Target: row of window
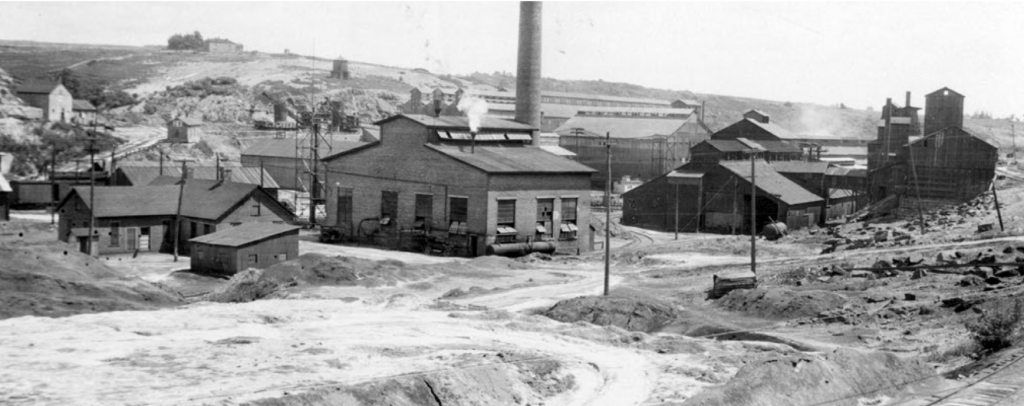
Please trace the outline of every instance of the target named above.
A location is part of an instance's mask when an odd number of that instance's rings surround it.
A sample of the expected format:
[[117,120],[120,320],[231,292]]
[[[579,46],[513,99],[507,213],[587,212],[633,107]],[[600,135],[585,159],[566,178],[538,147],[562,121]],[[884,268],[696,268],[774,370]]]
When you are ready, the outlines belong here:
[[[535,230],[535,238],[543,240],[552,238],[556,220],[560,231],[559,238],[565,240],[575,239],[577,234],[577,220],[578,198],[562,198],[557,217],[554,197],[537,199],[537,212]],[[514,241],[519,233],[515,228],[516,200],[512,199],[498,199],[496,222],[498,242],[507,242]],[[466,234],[468,230],[468,197],[449,197],[448,206],[449,234]],[[414,229],[424,230],[432,223],[433,205],[433,194],[415,194]],[[393,219],[398,216],[398,192],[382,190],[380,216],[380,226],[385,227],[393,227],[395,223]],[[338,215],[339,225],[351,221],[351,188],[338,188]]]

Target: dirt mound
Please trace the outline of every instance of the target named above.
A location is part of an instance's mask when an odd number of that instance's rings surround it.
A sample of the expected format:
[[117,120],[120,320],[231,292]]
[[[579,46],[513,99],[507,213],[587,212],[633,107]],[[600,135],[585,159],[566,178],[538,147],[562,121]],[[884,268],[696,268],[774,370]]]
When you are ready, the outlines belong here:
[[244,406],[287,406],[336,404],[366,406],[474,405],[483,404],[502,405],[525,404],[543,404],[546,399],[576,387],[573,376],[566,373],[558,362],[549,360],[531,361],[518,361],[515,356],[498,353],[498,360],[491,365],[465,369],[456,369],[425,375],[417,375],[374,381],[358,385],[346,386],[321,387],[306,393],[285,395],[277,398],[267,398],[245,403]]
[[736,311],[771,319],[787,319],[816,316],[826,311],[840,308],[847,302],[847,298],[837,293],[815,290],[797,291],[775,288],[757,288],[748,290],[733,290],[717,301],[718,305],[727,310]]
[[423,269],[407,266],[402,262],[393,260],[377,261],[348,257],[328,257],[321,254],[305,254],[294,260],[277,264],[266,269],[250,269],[233,276],[226,285],[210,293],[205,300],[217,302],[248,302],[272,296],[290,287],[297,286],[361,286],[366,287],[395,286],[399,283],[424,279],[432,273]]
[[750,406],[797,404],[861,405],[882,399],[900,389],[900,384],[907,383],[935,376],[935,372],[920,360],[904,360],[891,353],[875,352],[865,352],[849,349],[840,349],[828,354],[796,354],[750,363],[740,369],[732,380],[724,385],[706,390],[687,400],[684,405],[702,406],[721,405]]
[[182,304],[184,300],[178,295],[137,278],[128,277],[108,267],[100,261],[77,252],[69,245],[51,243],[45,245],[0,247],[0,283],[0,319],[30,315],[56,317],[85,313],[127,310],[145,310]]
[[667,303],[655,299],[645,298],[591,296],[562,300],[542,314],[552,319],[563,322],[571,322],[584,321],[603,326],[613,325],[631,331],[653,332],[663,327],[676,318],[677,313],[674,307]]

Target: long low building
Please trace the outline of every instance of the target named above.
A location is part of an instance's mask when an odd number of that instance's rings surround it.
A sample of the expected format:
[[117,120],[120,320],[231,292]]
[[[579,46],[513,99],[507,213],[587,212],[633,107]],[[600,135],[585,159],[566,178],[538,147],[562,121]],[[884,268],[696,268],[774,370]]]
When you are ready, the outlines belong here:
[[760,160],[755,162],[753,171],[756,187],[756,198],[751,200],[751,161],[724,161],[711,165],[687,164],[624,194],[622,225],[669,231],[675,230],[678,217],[678,231],[689,232],[750,233],[750,202],[756,206],[755,224],[758,232],[772,222],[782,222],[795,229],[818,223],[825,200],[808,191],[781,174],[770,163]]

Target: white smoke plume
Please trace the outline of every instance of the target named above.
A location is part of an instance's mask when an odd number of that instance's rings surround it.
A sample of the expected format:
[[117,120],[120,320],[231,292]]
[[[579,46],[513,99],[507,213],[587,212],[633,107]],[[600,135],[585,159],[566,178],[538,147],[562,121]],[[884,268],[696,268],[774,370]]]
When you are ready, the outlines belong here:
[[460,100],[457,106],[458,110],[466,114],[468,118],[470,129],[473,132],[477,132],[481,123],[481,121],[488,111],[488,105],[486,101],[475,97],[465,97]]

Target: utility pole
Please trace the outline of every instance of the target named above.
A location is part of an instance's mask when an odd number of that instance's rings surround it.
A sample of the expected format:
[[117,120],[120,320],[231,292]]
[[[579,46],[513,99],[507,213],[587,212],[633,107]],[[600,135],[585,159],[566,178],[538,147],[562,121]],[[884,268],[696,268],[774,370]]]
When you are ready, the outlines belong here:
[[59,198],[59,192],[56,191],[55,174],[56,159],[57,153],[56,148],[56,144],[51,145],[51,153],[50,176],[50,191],[52,203],[51,212],[51,225],[55,224],[55,213]]
[[[678,240],[679,234],[679,185],[678,182],[675,186],[675,206],[674,217],[675,219],[674,224],[675,236],[674,240]],[[699,216],[698,218],[698,224],[699,222]]]
[[1004,229],[1003,220],[1001,215],[1001,211],[998,200],[996,184],[996,180],[993,178],[992,189],[994,200],[995,208],[996,206],[997,215],[1000,227],[1000,231],[1005,231]]
[[[924,235],[926,231],[926,225],[921,204],[921,198],[919,185],[914,156],[914,149],[912,143],[908,148],[908,153],[910,156],[910,162],[911,172],[914,179],[915,193],[916,193],[917,201],[916,207],[919,214],[921,229],[921,234]],[[994,189],[994,182],[993,187]]]
[[179,194],[174,227],[175,228],[174,245],[174,262],[178,262],[179,251],[180,229],[182,224],[181,217],[181,209],[183,201],[183,197],[187,178],[187,165],[185,160],[182,161],[181,179],[180,183]]
[[95,215],[96,207],[94,203],[95,199],[95,192],[94,188],[95,184],[95,149],[96,124],[94,120],[93,125],[93,132],[86,137],[89,143],[90,161],[89,173],[90,175],[90,216],[89,231],[87,239],[87,245],[88,251],[87,255],[93,256],[93,241],[95,229]]
[[608,296],[608,280],[611,274],[611,268],[610,264],[611,256],[611,132],[604,132],[604,148],[606,152],[606,156],[605,160],[608,168],[608,177],[605,182],[604,193],[604,291],[604,295]]
[[750,221],[751,255],[751,272],[756,276],[756,196],[755,163],[756,151],[751,151],[751,190],[750,207],[751,217]]

